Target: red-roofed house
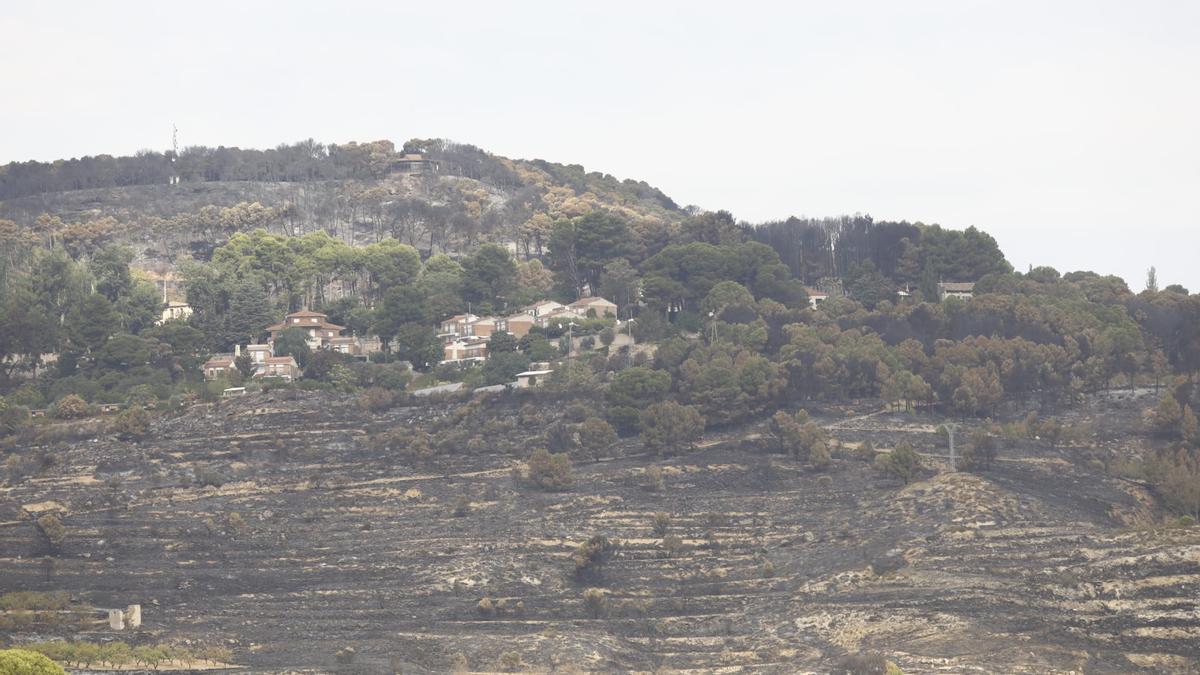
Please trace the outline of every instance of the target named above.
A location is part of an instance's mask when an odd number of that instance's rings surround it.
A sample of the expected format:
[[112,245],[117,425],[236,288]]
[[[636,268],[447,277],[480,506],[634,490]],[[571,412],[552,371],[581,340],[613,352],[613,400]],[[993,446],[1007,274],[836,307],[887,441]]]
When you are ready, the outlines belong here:
[[270,341],[273,343],[285,330],[292,328],[299,328],[307,332],[309,348],[316,349],[329,346],[329,341],[339,336],[344,327],[329,322],[326,314],[308,310],[287,314],[284,321],[267,327],[271,335]]

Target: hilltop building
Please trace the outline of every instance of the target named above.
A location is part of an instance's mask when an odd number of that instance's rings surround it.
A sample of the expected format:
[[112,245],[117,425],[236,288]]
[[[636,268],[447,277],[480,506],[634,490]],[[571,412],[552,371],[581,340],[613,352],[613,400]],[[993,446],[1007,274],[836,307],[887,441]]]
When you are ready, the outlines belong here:
[[961,299],[969,299],[973,297],[973,291],[975,284],[972,282],[938,282],[937,287],[939,301],[943,301],[949,297],[953,297]]

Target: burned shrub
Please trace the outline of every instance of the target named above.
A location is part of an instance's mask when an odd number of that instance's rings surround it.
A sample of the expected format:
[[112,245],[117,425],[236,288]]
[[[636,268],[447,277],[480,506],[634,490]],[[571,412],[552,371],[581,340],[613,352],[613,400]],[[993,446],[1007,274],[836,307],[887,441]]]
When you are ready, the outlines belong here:
[[65,542],[67,534],[67,530],[59,515],[51,513],[43,515],[36,520],[36,524],[38,529],[45,538],[51,552],[56,553],[61,551],[62,546]]
[[572,557],[575,577],[582,580],[591,579],[600,579],[603,575],[604,566],[611,558],[619,544],[602,535],[595,535],[577,547]]
[[656,512],[651,519],[651,525],[655,536],[664,537],[667,533],[672,523],[672,518],[667,512]]
[[588,614],[595,618],[599,618],[607,612],[608,606],[608,601],[607,594],[603,589],[595,588],[587,588],[583,594],[583,602]]

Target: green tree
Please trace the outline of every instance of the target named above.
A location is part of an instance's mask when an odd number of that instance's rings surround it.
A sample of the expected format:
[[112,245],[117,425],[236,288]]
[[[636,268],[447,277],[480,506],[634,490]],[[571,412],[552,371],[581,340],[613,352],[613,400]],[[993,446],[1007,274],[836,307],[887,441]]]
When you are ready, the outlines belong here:
[[1157,433],[1166,436],[1173,436],[1178,433],[1183,416],[1183,410],[1172,392],[1168,391],[1162,395],[1154,413],[1154,428]]
[[618,305],[618,310],[624,316],[629,316],[629,311],[638,301],[641,290],[641,281],[637,272],[625,258],[618,258],[604,266],[600,279],[600,294],[611,301]]
[[627,255],[631,250],[629,228],[623,218],[597,210],[586,215],[569,220],[562,220],[555,224],[549,243],[551,267],[565,283],[572,287],[576,294],[582,294],[586,286],[598,290],[601,275],[606,265]]
[[66,675],[66,671],[43,654],[22,649],[0,649],[0,673],[7,675]]
[[426,370],[437,365],[444,355],[441,343],[437,339],[436,330],[431,326],[415,323],[408,323],[400,326],[394,337],[396,344],[396,357],[409,362],[415,370]]
[[230,298],[228,311],[226,315],[225,341],[229,344],[256,343],[266,327],[276,321],[275,310],[261,284],[254,281],[246,280],[237,285]]
[[582,449],[595,460],[598,461],[602,455],[618,441],[615,429],[607,422],[597,417],[589,417],[580,424],[578,430]]
[[649,406],[641,415],[642,438],[647,448],[659,454],[676,453],[692,448],[703,435],[705,420],[697,408],[684,405],[669,400]]
[[481,369],[485,385],[505,384],[515,381],[516,375],[529,369],[530,360],[527,355],[517,351],[508,351],[488,355],[490,356],[484,363]]
[[490,355],[517,351],[518,345],[517,339],[511,334],[505,331],[496,331],[490,336],[488,344],[488,351]]
[[1194,446],[1200,446],[1200,422],[1190,406],[1184,406],[1180,423],[1180,435],[1187,444]]
[[463,261],[463,297],[479,306],[497,309],[502,308],[509,294],[516,286],[517,267],[508,250],[498,245],[489,243],[481,246],[470,256]]
[[667,372],[641,367],[635,367],[619,371],[604,394],[608,405],[608,419],[621,433],[632,433],[637,431],[641,412],[648,406],[665,398],[671,387],[671,377]]
[[70,348],[79,352],[89,352],[98,350],[119,327],[120,318],[107,298],[97,293],[93,293],[83,299],[81,303],[67,315],[66,326]]
[[311,349],[307,343],[308,335],[301,327],[289,327],[276,338],[273,345],[273,351],[276,356],[293,356],[302,369],[306,366],[311,354]]
[[901,443],[891,452],[878,455],[876,459],[876,464],[884,473],[899,478],[907,485],[917,474],[921,468],[921,459],[909,443]]

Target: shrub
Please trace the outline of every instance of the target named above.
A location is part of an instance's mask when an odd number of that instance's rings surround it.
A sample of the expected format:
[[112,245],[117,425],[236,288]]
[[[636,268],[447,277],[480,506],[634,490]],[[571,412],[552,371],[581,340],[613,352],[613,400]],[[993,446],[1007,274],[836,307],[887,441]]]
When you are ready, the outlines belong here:
[[687,547],[680,537],[673,535],[669,535],[662,538],[662,546],[665,557],[672,558],[676,557],[685,551]]
[[828,468],[831,462],[831,457],[828,449],[826,443],[822,442],[818,442],[811,447],[809,454],[809,460],[813,467],[819,470],[823,470]]
[[672,520],[671,516],[667,513],[663,512],[656,512],[652,517],[651,522],[653,531],[656,536],[661,537],[666,535],[670,527]]
[[764,562],[760,565],[759,572],[763,578],[770,578],[775,577],[776,571],[774,564],[769,560]]
[[571,462],[569,456],[565,453],[552,454],[543,448],[537,448],[530,456],[528,463],[528,478],[543,489],[551,491],[560,491],[570,489],[574,484]]
[[880,455],[876,460],[876,466],[887,475],[891,475],[901,479],[907,485],[921,468],[921,461],[919,456],[908,443],[901,443],[890,453]]
[[647,489],[653,491],[662,491],[665,487],[665,482],[663,472],[661,468],[657,466],[650,466],[645,469],[643,474],[644,478],[643,486]]
[[572,557],[574,564],[575,573],[576,577],[581,579],[598,578],[602,576],[604,566],[612,556],[618,545],[603,535],[596,535],[577,547]]
[[590,415],[590,411],[588,407],[579,403],[573,403],[566,408],[564,414],[564,418],[573,423],[580,423],[587,419]]
[[832,487],[834,481],[832,477],[828,475],[822,475],[817,479],[817,483],[820,487],[827,488]]
[[82,398],[74,394],[69,394],[57,402],[54,407],[53,415],[57,418],[64,419],[75,419],[83,417],[88,414],[88,403]]
[[470,498],[465,495],[461,495],[456,502],[452,514],[455,517],[464,517],[470,514],[472,507]]
[[111,427],[112,431],[120,438],[127,440],[139,440],[144,438],[149,434],[150,416],[141,405],[133,405],[122,412],[114,418]]
[[365,390],[358,400],[359,406],[373,412],[378,413],[383,412],[389,409],[394,405],[396,398],[396,393],[386,388],[375,386]]
[[346,665],[354,663],[356,652],[352,647],[347,646],[335,652],[335,660],[340,664]]
[[449,672],[456,674],[466,673],[470,671],[470,665],[467,657],[463,652],[458,652],[451,656],[449,664]]
[[515,672],[523,667],[523,663],[520,654],[514,651],[506,651],[501,654],[497,662],[497,669],[503,672]]
[[66,671],[43,654],[22,649],[2,649],[0,653],[0,673],[16,675],[65,675]]
[[41,533],[45,536],[52,550],[56,551],[60,550],[62,545],[65,541],[67,535],[67,531],[60,517],[56,514],[47,514],[40,517],[36,520],[36,524]]
[[606,612],[608,604],[607,594],[604,590],[596,588],[587,588],[583,594],[583,599],[584,605],[590,615],[594,618],[599,618]]
[[668,452],[676,452],[692,448],[701,437],[705,427],[705,420],[696,407],[683,405],[670,400],[647,407],[640,417],[643,440],[647,448],[661,455]]
[[489,597],[483,597],[477,603],[476,608],[479,614],[484,617],[487,618],[493,617],[496,613],[496,607]]
[[589,417],[579,425],[579,433],[580,443],[584,451],[594,459],[598,461],[604,452],[618,441],[615,429],[606,421],[597,417]]

